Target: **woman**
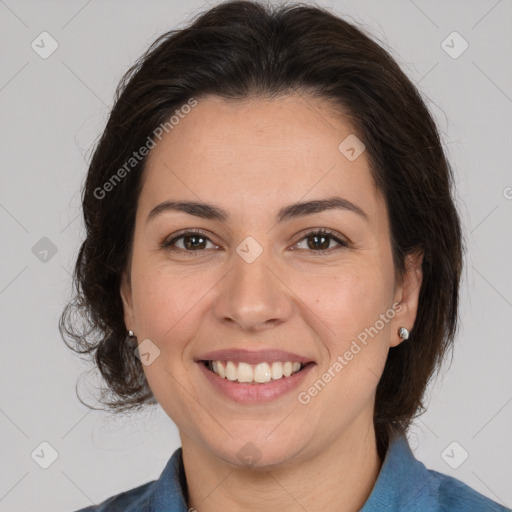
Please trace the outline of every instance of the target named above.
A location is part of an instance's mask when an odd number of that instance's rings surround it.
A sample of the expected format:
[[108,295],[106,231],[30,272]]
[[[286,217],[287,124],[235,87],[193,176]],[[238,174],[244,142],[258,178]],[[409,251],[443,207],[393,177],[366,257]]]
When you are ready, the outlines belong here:
[[[422,411],[425,387],[452,345],[457,325],[458,292],[462,263],[461,225],[452,198],[452,173],[442,149],[436,127],[419,94],[391,57],[357,28],[320,8],[300,6],[273,8],[250,2],[228,2],[210,9],[187,28],[162,35],[123,79],[105,130],[92,158],[84,190],[83,207],[87,234],[75,267],[77,296],[62,315],[61,330],[74,341],[73,349],[93,356],[113,398],[103,402],[116,411],[159,403],[178,427],[182,446],[173,453],[160,478],[83,510],[114,511],[320,510],[324,511],[502,511],[507,510],[454,478],[429,470],[413,456],[405,436],[413,418]],[[78,310],[90,324],[82,331],[71,321]]]

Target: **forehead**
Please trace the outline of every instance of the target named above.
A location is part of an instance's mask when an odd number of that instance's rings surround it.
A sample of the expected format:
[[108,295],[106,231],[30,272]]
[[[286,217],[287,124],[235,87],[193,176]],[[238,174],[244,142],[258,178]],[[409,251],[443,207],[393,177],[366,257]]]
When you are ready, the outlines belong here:
[[285,202],[320,199],[335,195],[341,195],[358,204],[370,214],[382,208],[382,197],[374,185],[365,152],[352,161],[340,149],[340,144],[355,137],[353,128],[332,107],[328,102],[297,94],[272,99],[255,99],[240,101],[225,100],[214,96],[204,97],[165,134],[148,156],[140,204],[146,210],[158,203],[169,199],[210,200],[213,196],[220,204],[243,200],[247,206],[276,210]]

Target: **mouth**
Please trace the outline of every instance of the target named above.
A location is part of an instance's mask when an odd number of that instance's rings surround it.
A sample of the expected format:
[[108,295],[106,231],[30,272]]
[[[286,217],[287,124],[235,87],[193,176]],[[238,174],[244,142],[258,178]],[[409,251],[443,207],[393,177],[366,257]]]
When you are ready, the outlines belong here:
[[260,385],[279,380],[287,379],[309,367],[315,364],[314,362],[284,361],[262,362],[253,365],[243,361],[219,360],[199,360],[198,362],[222,379],[241,384],[256,385]]
[[195,361],[207,384],[206,393],[213,391],[216,395],[221,396],[242,405],[262,405],[282,398],[290,400],[292,396],[291,392],[299,387],[304,386],[309,373],[314,370],[316,363],[312,361],[262,361],[260,356],[254,358],[258,359],[251,364],[243,360],[234,361],[230,359],[200,359]]

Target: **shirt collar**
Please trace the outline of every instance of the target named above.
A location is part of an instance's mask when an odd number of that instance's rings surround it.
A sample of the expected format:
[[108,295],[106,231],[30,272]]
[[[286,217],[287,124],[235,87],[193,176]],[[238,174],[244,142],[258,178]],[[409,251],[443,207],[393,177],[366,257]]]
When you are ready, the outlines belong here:
[[182,454],[182,449],[180,446],[173,454],[156,483],[149,507],[149,512],[162,512],[172,510],[175,512],[188,512],[187,506],[188,496]]
[[417,460],[411,450],[406,436],[402,433],[391,440],[380,471],[371,493],[360,512],[394,512],[398,510],[413,510],[415,499],[421,497],[425,507],[431,499],[428,489],[430,482],[433,477],[423,463]]

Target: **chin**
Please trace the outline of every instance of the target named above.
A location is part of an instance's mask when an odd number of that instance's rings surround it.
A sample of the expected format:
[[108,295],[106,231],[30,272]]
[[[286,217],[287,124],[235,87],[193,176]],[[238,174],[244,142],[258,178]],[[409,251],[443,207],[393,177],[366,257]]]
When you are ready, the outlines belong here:
[[259,436],[248,434],[246,429],[245,435],[238,436],[234,435],[228,442],[223,442],[219,445],[219,438],[217,438],[210,444],[207,440],[206,443],[213,454],[227,463],[239,469],[244,467],[251,470],[257,470],[266,471],[294,463],[299,455],[303,450],[301,441],[288,435],[282,437],[276,437],[270,440],[265,438],[265,435]]

